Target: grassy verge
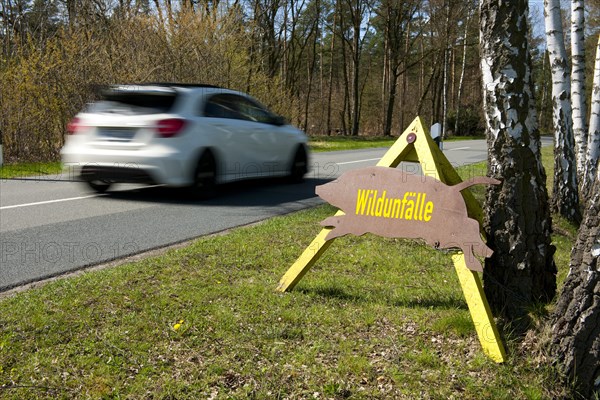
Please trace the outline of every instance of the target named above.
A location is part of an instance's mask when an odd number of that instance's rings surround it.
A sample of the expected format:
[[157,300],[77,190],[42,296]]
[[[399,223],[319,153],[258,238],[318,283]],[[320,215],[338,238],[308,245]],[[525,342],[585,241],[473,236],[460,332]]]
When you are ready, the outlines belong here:
[[[371,136],[360,136],[356,137],[348,136],[311,136],[309,139],[309,147],[315,152],[365,149],[363,148],[389,147],[398,139],[397,137]],[[485,137],[466,137],[454,136],[447,139],[446,141],[460,141],[478,139],[485,139]]]
[[390,147],[397,139],[397,137],[369,136],[360,136],[356,137],[348,136],[311,136],[309,139],[309,146],[313,152],[317,152],[361,149],[365,148],[386,147]]
[[[322,206],[236,230],[227,235],[199,239],[188,247],[170,250],[159,256],[55,282],[0,300],[0,397],[5,399],[70,398],[192,399],[203,398],[394,398],[527,399],[555,398],[562,390],[552,371],[519,344],[508,342],[510,360],[502,366],[489,361],[482,353],[449,256],[411,241],[368,236],[339,238],[291,293],[281,294],[273,291],[281,276],[320,229],[317,223],[335,211],[329,206]],[[566,270],[571,237],[557,233],[559,269]],[[486,168],[481,164],[461,171],[468,176]]]
[[0,179],[5,179],[29,177],[33,176],[53,174],[59,174],[62,170],[62,164],[59,162],[52,162],[50,163],[24,163],[4,165],[0,168]]
[[485,140],[487,136],[483,135],[476,135],[472,136],[452,136],[448,137],[445,141],[447,142],[458,141],[479,140]]

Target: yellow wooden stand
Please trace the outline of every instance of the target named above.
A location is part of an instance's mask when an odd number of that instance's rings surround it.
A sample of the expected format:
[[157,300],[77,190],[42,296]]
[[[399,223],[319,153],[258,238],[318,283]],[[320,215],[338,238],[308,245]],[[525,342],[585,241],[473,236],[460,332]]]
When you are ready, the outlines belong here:
[[[423,174],[437,179],[448,185],[454,185],[462,181],[452,166],[424,128],[421,120],[418,116],[386,153],[377,164],[377,166],[396,168],[402,161],[411,161],[420,163]],[[480,276],[466,267],[464,254],[458,251],[452,258],[480,343],[486,355],[496,362],[500,363],[505,361],[506,355],[481,284]],[[324,240],[331,228],[324,228],[315,238],[280,280],[277,290],[283,292],[294,289],[294,287],[327,249],[333,240]],[[469,216],[481,223],[483,214],[481,208],[470,192],[466,190],[462,192]],[[407,140],[410,133],[414,134],[411,140]],[[341,210],[335,215],[344,215]]]

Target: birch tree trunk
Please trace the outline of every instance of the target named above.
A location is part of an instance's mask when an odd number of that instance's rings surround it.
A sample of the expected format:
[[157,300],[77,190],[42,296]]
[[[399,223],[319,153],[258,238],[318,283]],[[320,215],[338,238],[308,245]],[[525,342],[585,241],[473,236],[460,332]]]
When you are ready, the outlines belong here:
[[553,121],[554,137],[554,181],[552,194],[552,206],[553,210],[572,222],[577,223],[581,221],[577,180],[577,171],[575,158],[572,113],[570,94],[570,74],[568,68],[567,56],[564,41],[561,18],[560,0],[544,0],[544,10],[547,42],[552,76]]
[[528,0],[505,1],[501,0],[483,0],[480,7],[480,40],[482,60],[483,90],[488,146],[488,174],[502,181],[501,185],[492,186],[488,189],[485,208],[485,229],[489,245],[494,251],[494,255],[486,260],[483,278],[486,295],[494,312],[520,328],[527,324],[527,308],[538,301],[550,301],[556,293],[556,268],[553,258],[555,248],[551,244],[551,220],[545,183],[546,175],[541,160],[539,130],[532,85],[530,50],[527,39],[528,29]]
[[577,240],[571,256],[570,271],[554,312],[553,337],[552,341],[554,358],[557,362],[560,371],[574,383],[578,394],[587,399],[600,398],[600,173],[594,181],[593,188],[594,194],[588,203],[585,218],[580,228]]
[[592,99],[588,141],[587,146],[587,151],[582,186],[582,197],[587,200],[592,194],[591,189],[598,166],[600,155],[600,35],[597,47],[593,82]]
[[[542,79],[542,92],[540,104],[540,113],[539,118],[542,127],[549,126],[545,121],[547,120],[548,86],[547,79]],[[542,69],[541,71],[542,77],[546,77],[547,63],[548,58],[547,52],[545,48],[542,61]]]
[[446,13],[445,24],[446,35],[445,42],[445,46],[443,56],[443,75],[442,98],[442,138],[445,140],[447,137],[447,130],[448,96],[448,66],[449,62],[450,42],[449,34],[450,16],[450,5],[446,2],[445,9]]
[[584,0],[572,0],[571,5],[571,57],[572,61],[571,76],[571,93],[573,117],[573,131],[575,143],[577,173],[578,181],[581,185],[585,167],[585,161],[587,153],[588,130],[587,121],[587,106],[585,88],[585,51],[584,30],[585,26],[584,7]]
[[459,134],[458,133],[458,127],[460,115],[460,110],[462,93],[464,81],[464,78],[466,67],[467,46],[468,30],[473,11],[472,11],[471,7],[470,3],[467,7],[467,17],[464,25],[465,25],[463,40],[463,50],[462,55],[461,70],[457,92],[456,107],[456,114],[455,123],[453,129],[455,135]]

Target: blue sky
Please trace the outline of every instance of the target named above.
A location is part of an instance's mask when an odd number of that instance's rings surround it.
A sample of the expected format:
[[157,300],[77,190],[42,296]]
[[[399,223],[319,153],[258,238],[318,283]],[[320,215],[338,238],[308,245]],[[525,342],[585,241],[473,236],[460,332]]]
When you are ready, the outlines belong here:
[[529,0],[530,15],[535,15],[539,16],[539,21],[534,20],[533,32],[535,36],[540,36],[544,35],[545,29],[544,30],[543,10],[544,0]]

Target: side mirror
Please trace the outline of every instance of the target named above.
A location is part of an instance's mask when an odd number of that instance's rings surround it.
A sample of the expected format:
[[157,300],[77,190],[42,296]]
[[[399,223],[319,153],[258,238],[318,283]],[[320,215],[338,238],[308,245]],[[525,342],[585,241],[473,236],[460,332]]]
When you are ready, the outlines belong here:
[[272,124],[278,126],[282,126],[287,124],[287,121],[285,117],[277,115],[272,118]]

